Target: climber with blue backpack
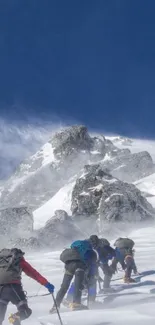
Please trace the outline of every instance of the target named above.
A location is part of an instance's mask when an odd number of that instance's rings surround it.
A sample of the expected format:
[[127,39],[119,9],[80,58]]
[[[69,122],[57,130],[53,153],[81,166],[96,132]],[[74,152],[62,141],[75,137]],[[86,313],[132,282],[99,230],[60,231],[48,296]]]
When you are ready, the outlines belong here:
[[[96,251],[94,250],[92,250],[92,252],[90,256],[90,262],[87,266],[87,268],[85,271],[85,273],[83,281],[83,287],[82,285],[83,292],[86,292],[87,297],[87,306],[89,306],[90,307],[95,301],[97,290],[97,279],[99,278],[98,271],[98,256]],[[67,293],[66,299],[63,300],[63,304],[67,307],[69,307],[73,301],[73,297],[75,289],[76,284],[74,279]]]
[[[60,305],[70,285],[73,278],[74,276],[74,286],[75,284],[73,295],[73,299],[70,305],[69,306],[71,310],[81,310],[88,309],[88,307],[82,304],[81,301],[82,292],[84,279],[86,272],[90,267],[91,264],[93,264],[94,258],[94,252],[91,243],[87,240],[77,240],[71,244],[70,248],[65,249],[61,254],[60,256],[60,260],[65,264],[65,272],[61,286],[61,287],[57,294],[56,299],[56,304],[59,309]],[[50,313],[52,313],[56,312],[55,305],[54,305],[50,311]]]
[[[88,240],[93,249],[95,255],[93,260],[91,264],[87,269],[85,273],[84,283],[84,287],[87,291],[88,295],[87,301],[90,307],[97,304],[95,302],[97,291],[97,281],[99,282],[100,290],[100,292],[109,293],[113,292],[115,290],[114,289],[110,287],[110,283],[112,276],[115,272],[112,267],[108,264],[109,260],[112,260],[115,256],[115,249],[112,248],[108,240],[104,238],[100,238],[99,239],[97,235],[91,235],[89,239]],[[73,299],[73,296],[75,288],[75,282],[73,282],[70,287],[68,291],[66,299],[63,301],[64,305],[68,307],[71,301],[72,303]],[[99,270],[98,272],[99,266],[102,270],[104,275],[104,281],[99,275]],[[101,287],[101,282],[103,282],[103,290]]]

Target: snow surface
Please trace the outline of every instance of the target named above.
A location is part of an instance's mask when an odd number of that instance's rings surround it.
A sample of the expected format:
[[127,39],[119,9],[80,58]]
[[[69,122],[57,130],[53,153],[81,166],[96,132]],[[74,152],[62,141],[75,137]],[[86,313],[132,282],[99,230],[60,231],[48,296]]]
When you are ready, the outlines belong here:
[[115,193],[111,194],[106,200],[105,198],[105,202],[110,202],[108,201],[112,198],[110,197],[119,196],[125,196],[123,194],[119,193]]
[[[71,312],[62,306],[61,311],[62,311],[61,315],[64,325],[125,325],[154,325],[155,321],[155,294],[151,294],[150,290],[155,288],[155,274],[142,277],[141,281],[132,285],[124,285],[124,290],[120,291],[121,296],[111,296],[111,301],[103,305],[103,309],[95,310]],[[135,247],[136,251],[136,260],[139,272],[154,270],[155,271],[155,227],[149,227],[134,231],[130,235],[136,243]],[[55,284],[56,292],[59,288],[63,275],[63,264],[59,260],[59,256],[60,252],[51,252],[42,254],[38,253],[25,256],[28,261],[35,267],[50,281]],[[24,321],[24,324],[35,325],[39,324],[40,319],[48,324],[58,325],[59,322],[56,314],[52,315],[49,315],[49,310],[52,306],[52,296],[39,297],[29,298],[29,306],[33,309],[33,314],[28,320]],[[40,286],[33,280],[24,275],[23,278],[24,289],[28,292],[28,296],[45,293],[47,292],[45,288]],[[122,286],[122,280],[116,280],[124,275],[119,271],[114,277],[111,283],[115,288]],[[11,312],[15,312],[16,308],[12,305],[9,305],[7,316]],[[8,323],[6,318],[4,325]],[[133,295],[127,295],[127,293],[132,294]],[[114,240],[116,239],[114,235]]]
[[56,162],[56,158],[54,156],[54,149],[51,144],[52,143],[47,142],[42,148],[43,159],[42,166],[44,166],[52,162]]
[[155,208],[155,197],[148,197],[147,199],[151,205]]
[[72,180],[58,191],[54,196],[43,205],[39,208],[37,209],[33,212],[34,220],[34,229],[38,229],[44,226],[47,221],[54,215],[55,210],[62,209],[66,211],[70,216],[71,212],[71,196],[73,188],[75,184],[75,181]]
[[[20,165],[19,171],[18,171],[9,178],[4,184],[8,184],[8,190],[9,192],[13,192],[16,188],[18,186],[22,184],[24,184],[25,181],[33,175],[37,173],[39,169],[43,168],[47,165],[53,163],[56,165],[60,162],[54,157],[54,149],[49,141],[44,146],[42,146],[40,150],[35,153],[35,154],[31,156],[29,160],[29,164],[24,162],[21,164]],[[38,165],[35,170],[32,171],[31,169],[33,165],[34,164],[38,162],[39,162],[40,159],[41,161]],[[2,189],[4,188],[0,188],[0,191],[4,190]]]
[[152,174],[146,177],[139,180],[134,183],[138,189],[144,192],[146,192],[150,194],[155,196],[155,173],[153,174]]
[[[125,139],[120,137],[114,136],[106,136],[106,138],[112,141],[116,147],[120,148],[121,149],[127,148],[133,153],[137,153],[141,151],[148,151],[150,155],[151,155],[154,162],[155,162],[155,141],[153,140],[138,139],[130,138],[130,139],[132,142],[128,144],[126,141],[126,143],[122,140]],[[118,140],[119,137],[120,140]],[[114,140],[116,140],[117,138],[117,141]]]

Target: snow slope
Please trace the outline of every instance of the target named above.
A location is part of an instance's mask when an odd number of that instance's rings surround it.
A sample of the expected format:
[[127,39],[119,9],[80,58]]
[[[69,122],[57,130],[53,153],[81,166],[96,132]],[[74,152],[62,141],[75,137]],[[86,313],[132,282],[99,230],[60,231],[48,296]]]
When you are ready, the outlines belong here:
[[[150,290],[155,288],[155,273],[142,278],[140,282],[131,286],[125,285],[125,289],[119,293],[123,295],[110,297],[111,301],[103,305],[103,309],[86,311],[70,312],[62,306],[62,314],[61,314],[64,325],[121,325],[154,325],[155,319],[155,310],[154,306],[155,302],[155,294],[150,294]],[[129,235],[135,240],[136,246],[136,259],[139,272],[155,270],[155,227],[148,227],[133,232]],[[56,292],[59,288],[63,275],[63,264],[58,260],[59,252],[50,252],[43,254],[41,257],[40,253],[27,256],[27,260],[52,282],[55,284]],[[48,324],[58,325],[59,323],[57,315],[49,315],[48,312],[52,305],[52,299],[50,295],[46,297],[29,298],[29,305],[33,310],[33,314],[29,320],[24,321],[24,324],[35,325],[39,324],[38,319],[44,321]],[[24,289],[28,290],[28,295],[46,293],[45,289],[41,287],[34,281],[23,275]],[[123,273],[120,272],[113,277],[112,285],[118,288],[118,285],[122,285],[122,280],[116,281],[117,278],[122,277]],[[8,309],[8,313],[15,312],[15,307],[10,305]],[[126,293],[132,293],[132,295],[126,295]],[[7,318],[4,323],[7,324]],[[67,311],[64,314],[63,311]],[[114,235],[114,240],[116,239]]]
[[140,190],[144,192],[146,192],[150,194],[155,196],[155,173],[153,174],[152,174],[134,183],[138,188]]
[[37,209],[33,212],[34,220],[34,229],[38,229],[43,226],[44,226],[47,221],[54,215],[55,210],[62,209],[66,211],[70,216],[71,212],[71,209],[70,211],[71,205],[71,197],[73,188],[75,184],[75,180],[70,180],[70,182],[63,187],[49,200],[43,205],[39,208]]

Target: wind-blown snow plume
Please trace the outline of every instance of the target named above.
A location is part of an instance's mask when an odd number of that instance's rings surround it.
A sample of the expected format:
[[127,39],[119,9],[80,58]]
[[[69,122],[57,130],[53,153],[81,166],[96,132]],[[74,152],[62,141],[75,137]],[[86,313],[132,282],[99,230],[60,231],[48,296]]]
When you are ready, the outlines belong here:
[[37,120],[30,121],[25,123],[21,122],[14,122],[3,120],[5,119],[0,119],[0,180],[4,179],[11,175],[11,173],[15,170],[19,163],[29,156],[37,151],[41,146],[43,144],[49,139],[50,135],[62,126],[61,124],[56,124],[50,123],[46,121],[44,122]]

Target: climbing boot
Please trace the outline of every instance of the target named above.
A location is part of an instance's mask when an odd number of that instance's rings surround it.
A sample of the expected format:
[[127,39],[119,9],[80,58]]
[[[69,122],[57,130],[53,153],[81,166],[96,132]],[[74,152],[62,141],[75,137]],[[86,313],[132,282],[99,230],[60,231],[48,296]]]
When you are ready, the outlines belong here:
[[[50,310],[49,313],[52,314],[57,313],[57,310],[54,304],[53,306]],[[58,309],[61,309],[59,308],[61,307],[57,306]]]
[[10,324],[19,325],[21,325],[19,313],[17,312],[18,313],[11,314],[8,319]]
[[124,279],[124,283],[130,284],[131,283],[136,283],[136,282],[133,278],[129,277],[124,277],[123,281]]
[[88,307],[86,305],[75,303],[70,303],[70,305],[69,306],[72,311],[84,310],[88,310]]

